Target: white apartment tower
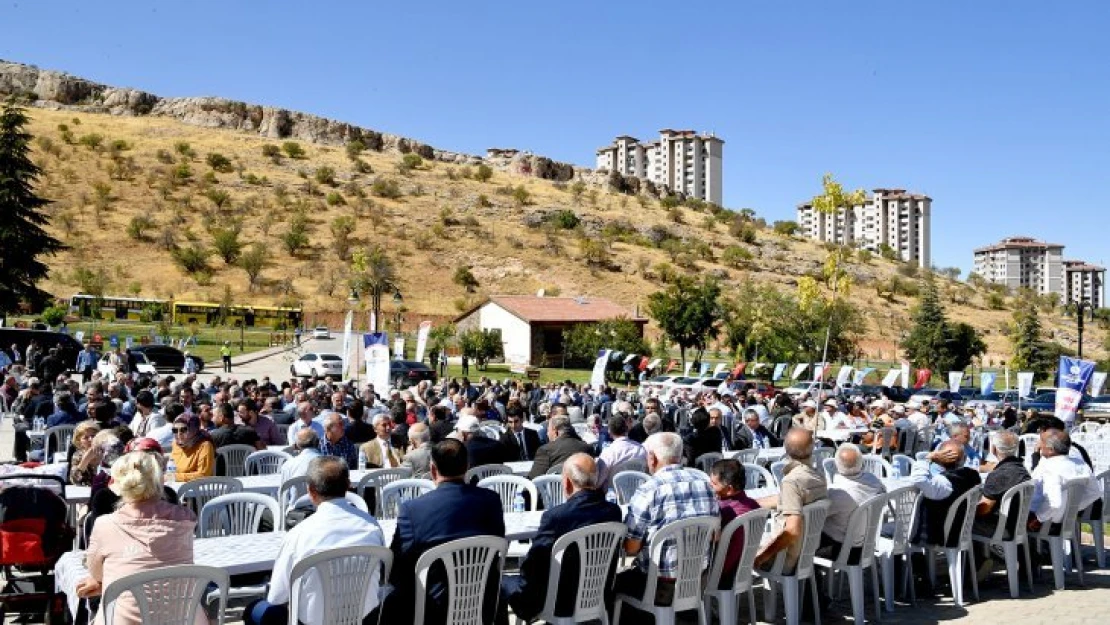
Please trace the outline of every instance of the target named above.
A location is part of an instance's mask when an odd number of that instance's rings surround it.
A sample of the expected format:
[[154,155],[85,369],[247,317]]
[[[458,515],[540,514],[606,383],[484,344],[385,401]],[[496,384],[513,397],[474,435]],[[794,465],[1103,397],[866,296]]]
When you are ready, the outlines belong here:
[[636,138],[625,135],[617,137],[612,144],[597,150],[597,169],[617,172],[626,176],[633,176],[666,187],[671,191],[723,206],[722,175],[722,158],[724,141],[714,135],[687,130],[664,129],[660,131],[660,140],[648,143],[640,143]]
[[1039,294],[1053,294],[1064,296],[1063,245],[1043,242],[1030,237],[1009,237],[995,244],[974,250],[974,271],[989,282],[1004,285],[1011,289],[1027,288]]
[[925,195],[909,193],[902,189],[881,189],[875,189],[862,205],[840,208],[834,213],[828,214],[817,211],[808,202],[797,207],[797,221],[803,236],[825,242],[865,249],[879,253],[884,245],[891,247],[902,261],[929,268],[931,261],[931,198]]
[[1064,303],[1078,302],[1084,300],[1091,302],[1094,306],[1101,308],[1105,307],[1105,295],[1104,290],[1105,274],[1106,268],[1077,260],[1063,260],[1064,280]]

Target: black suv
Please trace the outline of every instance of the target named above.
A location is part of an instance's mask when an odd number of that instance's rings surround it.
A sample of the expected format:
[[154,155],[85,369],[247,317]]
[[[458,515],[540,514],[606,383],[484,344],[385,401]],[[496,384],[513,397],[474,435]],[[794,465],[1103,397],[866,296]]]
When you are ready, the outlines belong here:
[[32,340],[36,340],[44,356],[50,348],[58,348],[58,355],[67,370],[71,370],[76,364],[77,357],[83,346],[71,335],[59,332],[44,331],[15,328],[0,328],[0,347],[10,354],[10,349],[14,345],[19,349],[21,359],[25,357],[27,348]]
[[[144,345],[130,348],[134,352],[142,352],[158,372],[184,372],[184,352],[174,347],[166,345]],[[204,367],[204,361],[196,355],[189,355],[195,362],[197,373],[203,372]]]
[[405,388],[415,385],[423,380],[428,380],[434,384],[437,378],[435,371],[430,367],[422,362],[401,360],[394,360],[390,362],[390,380],[394,388]]

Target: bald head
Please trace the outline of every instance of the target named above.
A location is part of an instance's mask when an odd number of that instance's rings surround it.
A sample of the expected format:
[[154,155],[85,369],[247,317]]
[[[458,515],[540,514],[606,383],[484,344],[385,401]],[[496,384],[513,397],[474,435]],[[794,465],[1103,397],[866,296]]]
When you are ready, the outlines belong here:
[[787,456],[794,460],[802,462],[807,462],[811,459],[814,442],[812,433],[808,429],[795,427],[789,430],[784,442],[784,446]]
[[584,453],[576,453],[568,458],[564,463],[562,472],[564,487],[567,491],[568,496],[581,490],[592,490],[598,487],[598,470],[596,462],[592,457]]
[[966,459],[964,447],[963,443],[953,440],[947,440],[938,447],[938,451],[955,453],[955,459],[950,463],[946,463],[942,461],[937,462],[946,469],[953,469],[964,465]]

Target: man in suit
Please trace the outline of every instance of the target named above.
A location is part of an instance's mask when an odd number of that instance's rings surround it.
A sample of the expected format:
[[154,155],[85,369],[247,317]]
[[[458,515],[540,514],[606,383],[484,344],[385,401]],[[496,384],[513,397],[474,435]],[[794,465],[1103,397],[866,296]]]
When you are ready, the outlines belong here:
[[[563,466],[562,487],[566,497],[566,502],[544,512],[537,535],[520,567],[520,574],[505,576],[501,583],[502,594],[518,618],[530,620],[541,611],[545,603],[552,547],[561,536],[585,526],[622,520],[620,507],[606,500],[604,491],[599,488],[600,482],[598,467],[594,459],[582,452],[567,459]],[[570,616],[573,612],[575,595],[578,585],[579,553],[573,548],[566,553],[561,569],[555,615]]]
[[523,427],[523,410],[519,407],[514,405],[507,408],[507,418],[508,428],[499,440],[506,451],[506,458],[523,461],[533,460],[541,444],[538,433],[530,428]]
[[422,423],[416,423],[408,429],[409,451],[404,457],[401,466],[412,470],[414,479],[427,479],[430,475],[431,452],[430,433],[428,427]]
[[722,435],[720,428],[710,427],[710,417],[708,412],[705,408],[699,407],[691,415],[690,422],[694,432],[684,438],[684,449],[688,466],[694,466],[695,460],[700,456],[706,453],[721,453],[722,447],[721,439]]
[[374,439],[366,443],[360,448],[369,468],[391,468],[400,466],[403,454],[393,445],[390,437],[392,422],[388,414],[378,414],[373,418],[372,423],[376,435]]
[[[505,528],[500,498],[494,491],[464,484],[464,476],[468,468],[466,447],[460,442],[449,438],[431,449],[431,475],[437,488],[421,497],[401,503],[391,547],[395,559],[389,577],[394,589],[384,602],[382,622],[397,623],[411,621],[415,597],[415,566],[420,557],[431,548],[450,541],[481,535],[505,537]],[[442,567],[436,566],[429,573],[425,623],[446,623],[445,605],[447,597],[446,575]],[[487,582],[485,623],[493,620],[494,595],[499,587],[500,572],[494,567]]]
[[529,476],[529,480],[544,474],[552,467],[563,464],[568,458],[577,453],[590,453],[592,447],[580,439],[571,424],[569,417],[563,416],[551,417],[547,422],[549,442],[538,449]]
[[450,412],[446,406],[442,405],[436,405],[431,407],[427,423],[430,433],[431,443],[437,443],[443,440],[452,434],[454,428],[449,418]]
[[474,467],[492,464],[499,464],[505,461],[507,457],[505,448],[499,441],[485,437],[481,430],[477,417],[468,414],[460,417],[456,423],[456,432],[464,444],[468,454],[468,463],[470,467]]
[[763,449],[782,446],[782,441],[762,424],[758,412],[747,408],[744,413],[744,424],[738,427],[733,440],[734,448],[739,449],[747,449],[752,448]]

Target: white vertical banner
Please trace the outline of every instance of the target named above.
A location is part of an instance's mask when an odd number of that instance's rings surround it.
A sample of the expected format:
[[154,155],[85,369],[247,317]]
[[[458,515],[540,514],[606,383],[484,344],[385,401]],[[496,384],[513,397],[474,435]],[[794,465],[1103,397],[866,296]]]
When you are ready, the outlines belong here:
[[819,381],[823,380],[825,373],[826,365],[823,363],[819,364],[815,364],[813,371],[813,381]]
[[1107,377],[1107,372],[1097,372],[1097,371],[1092,374],[1090,385],[1090,393],[1092,396],[1096,396],[1100,395]]
[[351,361],[350,354],[352,348],[352,344],[353,311],[348,311],[344,323],[344,330],[341,357],[342,362],[340,378],[344,379],[348,377],[348,367]]
[[725,369],[727,365],[724,363],[718,363],[713,370],[713,375],[715,376]]
[[693,363],[692,361],[687,361],[684,366],[683,377],[689,377],[689,374],[692,367]]
[[804,372],[808,367],[808,363],[802,363],[796,365],[791,378],[797,380]]
[[1033,372],[1017,372],[1017,381],[1019,397],[1026,398],[1031,396],[1032,386],[1033,386],[1034,374]]
[[909,387],[910,365],[908,361],[903,361],[901,364],[901,385],[904,389]]
[[377,319],[376,315],[374,311],[369,311],[369,326],[371,333],[377,332]]
[[[591,374],[590,383],[592,388],[596,390],[605,385],[605,374],[611,351],[612,350],[601,350],[596,360]],[[687,371],[688,371],[691,363],[687,363]]]
[[837,386],[843,386],[848,380],[854,368],[849,365],[843,365],[840,370],[837,376],[836,383]]
[[889,387],[894,385],[894,383],[902,372],[900,369],[890,369],[884,377],[882,381],[881,385]]
[[765,366],[767,366],[766,363],[751,363],[751,375],[755,375]]
[[782,376],[787,366],[787,363],[779,363],[775,365],[775,366],[772,378],[772,381],[778,381]]
[[393,347],[393,357],[397,360],[403,360],[404,358],[405,340],[403,335],[395,336]]
[[373,385],[376,393],[382,398],[386,397],[390,382],[389,378],[390,366],[388,339],[388,334],[384,333],[368,333],[363,335],[363,340],[368,382]]
[[964,375],[964,371],[952,371],[948,373],[949,390],[954,393],[958,393]]
[[429,335],[432,324],[430,321],[422,321],[418,330],[415,355],[414,360],[418,362],[422,362],[426,348]]

